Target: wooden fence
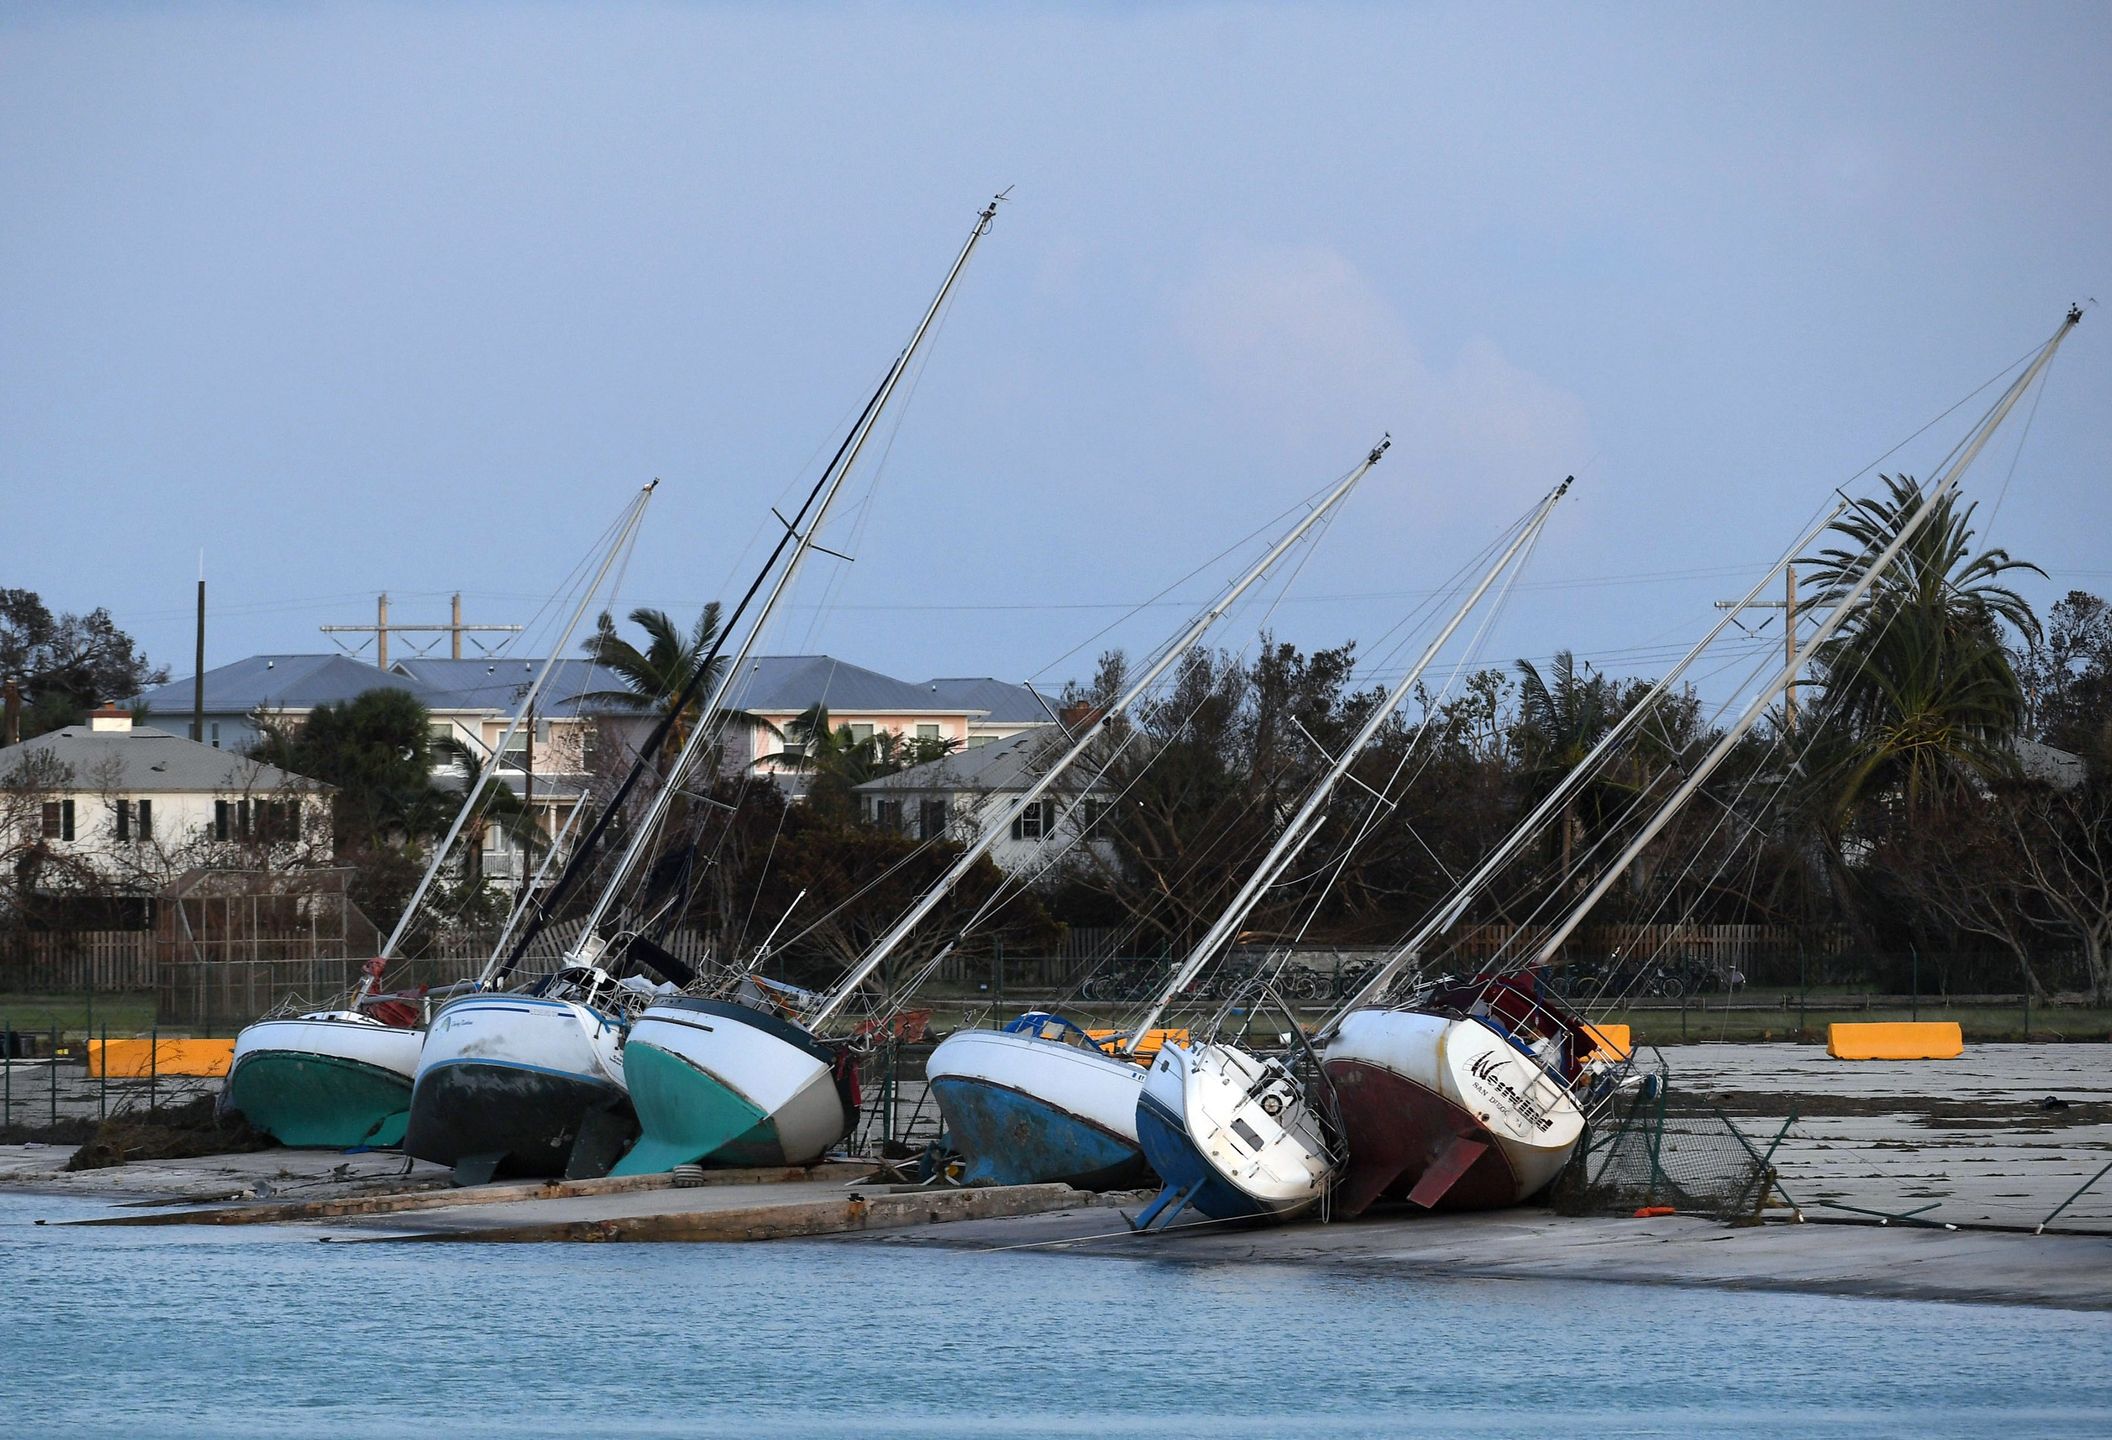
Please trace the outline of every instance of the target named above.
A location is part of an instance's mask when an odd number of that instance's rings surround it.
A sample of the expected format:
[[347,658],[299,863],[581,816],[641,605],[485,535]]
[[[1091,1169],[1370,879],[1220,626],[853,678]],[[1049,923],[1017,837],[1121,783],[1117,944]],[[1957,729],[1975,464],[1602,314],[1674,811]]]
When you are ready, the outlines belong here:
[[[1814,956],[1836,956],[1847,950],[1846,932],[1830,931],[1816,936],[1787,927],[1757,925],[1611,924],[1582,927],[1564,946],[1565,956],[1600,958],[1617,953],[1638,959],[1691,960],[1705,967],[1751,971],[1763,958],[1797,954],[1800,948]],[[976,989],[1065,991],[1076,987],[1088,974],[1166,963],[1164,952],[1146,953],[1134,948],[1135,933],[1124,928],[1072,929],[1059,953],[1039,956],[1004,954],[948,957],[933,976],[939,983]],[[1425,968],[1462,969],[1483,966],[1492,961],[1529,959],[1552,932],[1550,927],[1484,924],[1467,928],[1426,952]],[[1305,943],[1293,947],[1291,962],[1329,975],[1353,965],[1380,963],[1394,954],[1391,946]],[[1235,947],[1233,963],[1258,962],[1281,953],[1272,946]]]
[[156,988],[157,961],[154,932],[143,930],[114,931],[18,932],[0,939],[0,991],[41,994],[88,991],[146,991]]

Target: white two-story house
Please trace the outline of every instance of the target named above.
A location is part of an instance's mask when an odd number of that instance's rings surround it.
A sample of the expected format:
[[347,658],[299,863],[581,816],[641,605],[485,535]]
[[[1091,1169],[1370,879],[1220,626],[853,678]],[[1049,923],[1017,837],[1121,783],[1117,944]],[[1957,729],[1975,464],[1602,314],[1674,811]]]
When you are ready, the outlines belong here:
[[[1062,732],[1045,728],[1026,731],[861,784],[857,789],[866,820],[920,839],[947,838],[970,842],[989,819],[1018,801],[1049,761]],[[1084,785],[1084,777],[1076,767],[1013,820],[989,852],[994,862],[1012,874],[1039,875],[1085,858],[1083,848],[1089,846],[1102,863],[1112,863],[1115,849],[1105,835],[1106,806],[1102,798]]]
[[130,712],[107,706],[82,725],[66,727],[0,750],[0,846],[12,864],[15,883],[53,895],[91,891],[140,896],[156,895],[175,875],[197,867],[257,868],[329,864],[332,858],[330,788],[317,781],[134,722]]

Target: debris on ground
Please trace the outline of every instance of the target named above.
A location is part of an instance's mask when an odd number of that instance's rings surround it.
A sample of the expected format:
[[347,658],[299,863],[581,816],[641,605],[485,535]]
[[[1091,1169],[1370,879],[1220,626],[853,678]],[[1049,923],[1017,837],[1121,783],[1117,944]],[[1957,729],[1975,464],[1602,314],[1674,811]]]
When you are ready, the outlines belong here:
[[277,1142],[264,1133],[251,1129],[239,1115],[220,1116],[215,1096],[202,1095],[183,1105],[115,1116],[100,1122],[75,1122],[87,1131],[84,1141],[63,1168],[67,1171],[102,1169],[135,1161],[164,1160],[258,1151],[274,1147]]

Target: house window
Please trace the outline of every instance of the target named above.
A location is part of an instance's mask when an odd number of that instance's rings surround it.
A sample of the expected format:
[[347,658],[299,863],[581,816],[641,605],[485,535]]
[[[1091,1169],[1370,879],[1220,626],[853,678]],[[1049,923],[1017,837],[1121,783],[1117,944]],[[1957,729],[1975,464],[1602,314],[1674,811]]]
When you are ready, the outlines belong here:
[[263,843],[289,842],[299,838],[299,801],[256,801],[256,838]]
[[214,840],[226,842],[231,836],[231,803],[225,800],[215,800],[214,805],[214,815],[212,833]]
[[874,738],[875,728],[871,723],[854,723],[847,726],[853,747],[870,746]]
[[900,800],[884,799],[878,802],[878,823],[884,829],[898,833],[903,827],[903,805]]
[[217,721],[209,724],[209,742],[212,748],[219,748],[221,739],[220,734],[220,725]]
[[70,813],[72,802],[51,801],[42,803],[40,813],[40,832],[43,839],[71,839]]
[[924,741],[934,741],[940,739],[940,726],[936,723],[919,723],[916,727],[916,739]]
[[1015,840],[1038,840],[1048,833],[1053,823],[1053,802],[1045,799],[1030,805],[1013,819],[1010,836]]
[[153,812],[151,799],[143,798],[137,802],[137,822],[136,835],[138,840],[143,843],[151,840],[153,831]]
[[929,840],[941,837],[947,829],[948,819],[948,805],[944,799],[927,799],[919,802],[918,811],[918,838]]
[[1106,800],[1088,797],[1080,802],[1078,811],[1079,829],[1090,830],[1100,825],[1104,819],[1108,808]]
[[131,803],[123,798],[113,802],[115,838],[120,841],[128,841],[132,838],[131,831]]

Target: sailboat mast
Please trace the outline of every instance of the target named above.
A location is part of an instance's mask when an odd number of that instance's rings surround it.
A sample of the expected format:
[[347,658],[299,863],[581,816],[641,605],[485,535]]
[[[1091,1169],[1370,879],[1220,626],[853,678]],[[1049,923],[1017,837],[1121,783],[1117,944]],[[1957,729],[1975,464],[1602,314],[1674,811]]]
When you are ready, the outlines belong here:
[[1247,571],[1193,620],[1187,629],[1163,650],[1159,658],[1077,736],[1072,745],[1023,792],[987,823],[958,859],[875,944],[862,961],[833,989],[808,1023],[815,1030],[833,1016],[995,843],[1017,817],[1044,794],[1070,765],[1080,758],[1116,716],[1126,711],[1228,611],[1233,604],[1363,479],[1390,447],[1390,437],[1385,437],[1323,499]]
[[742,644],[724,672],[631,841],[589,915],[581,935],[592,936],[637,867],[679,789],[683,777],[707,738],[715,742],[722,726],[714,722],[781,597],[791,585],[888,402],[917,353],[981,238],[987,233],[999,203],[994,197],[982,211],[928,308],[823,481],[811,519],[801,531],[796,521],[787,522],[788,537],[795,538],[789,558],[773,584]]
[[1843,501],[1799,537],[1735,605],[1729,607],[1708,632],[1615,723],[1593,748],[1452,893],[1448,900],[1349,997],[1336,1007],[1315,1033],[1314,1044],[1324,1041],[1340,1024],[1343,1017],[1381,995],[1405,966],[1416,962],[1426,944],[1452,927],[1487,885],[1597,770],[1600,763],[1633,731],[1734,621],[1740,609],[1751,603],[1847,506]]
[[1996,402],[1932,490],[1846,594],[1832,608],[1813,635],[1753,701],[1737,721],[1567,915],[1536,953],[1533,965],[1546,966],[1587,915],[1723,761],[1780,693],[1790,685],[1845,622],[1854,609],[1933,515],[1935,508],[1957,485],[1995,431],[2047,366],[2081,314],[2073,310],[2023,373]]
[[[643,486],[619,518],[616,535],[608,547],[599,566],[527,692],[492,751],[492,763],[482,768],[468,786],[462,804],[377,956],[384,961],[392,957],[414,919],[439,870],[468,821],[486,788],[497,783],[499,761],[565,652],[578,625],[594,601],[619,556],[628,549],[659,481],[655,479]],[[358,994],[362,999],[378,981],[378,974],[368,974],[363,980]]]
[[1243,923],[1266,890],[1273,886],[1317,830],[1320,810],[1359,753],[1375,737],[1430,664],[1512,561],[1537,535],[1573,481],[1571,476],[1558,485],[1543,501],[1412,666],[1379,704],[1312,790],[1267,855],[1158,996],[1144,1020],[1133,1029],[1125,1045],[1125,1053],[1133,1053],[1167,1007]]

